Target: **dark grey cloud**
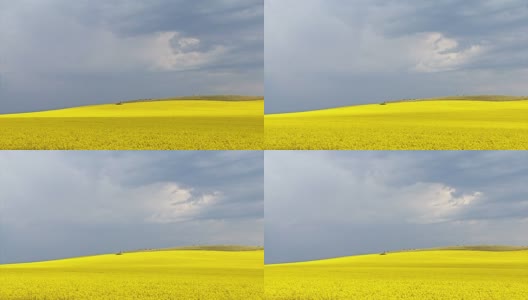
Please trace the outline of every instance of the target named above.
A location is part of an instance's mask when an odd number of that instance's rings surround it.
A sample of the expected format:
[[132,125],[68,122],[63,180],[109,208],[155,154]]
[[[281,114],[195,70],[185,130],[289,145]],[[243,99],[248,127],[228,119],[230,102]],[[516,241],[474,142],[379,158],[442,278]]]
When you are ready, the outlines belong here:
[[63,152],[57,151],[17,152],[0,153],[0,164],[2,168],[0,175],[0,263],[46,259],[147,248],[156,248],[195,244],[263,244],[263,152],[170,151],[106,152]]
[[426,151],[402,152],[354,151],[267,151],[265,157],[265,223],[266,263],[305,260],[413,248],[476,244],[503,244],[526,245],[528,241],[524,233],[528,228],[528,189],[525,184],[528,179],[528,154],[521,151],[486,151],[482,152],[464,151]]
[[528,75],[528,56],[524,50],[528,45],[528,5],[523,0],[500,1],[496,0],[474,1],[451,0],[431,1],[406,0],[400,1],[376,0],[334,1],[310,0],[301,2],[292,0],[280,1],[265,1],[266,31],[265,53],[266,113],[298,111],[345,105],[379,102],[388,100],[468,94],[500,94],[523,95],[528,94],[522,79]]
[[150,98],[189,94],[263,94],[263,1],[182,1],[156,0],[152,1],[114,0],[105,2],[52,0],[40,1],[26,0],[22,1],[2,1],[0,37],[2,41],[0,48],[0,113],[37,110],[106,102],[127,99]]
[[[528,14],[528,4],[523,1],[502,1],[490,0],[482,1],[478,0],[462,1],[445,0],[437,1],[424,1],[404,0],[392,5],[393,11],[398,11],[400,15],[394,13],[386,15],[387,19],[383,31],[389,34],[402,35],[413,33],[442,31],[449,35],[474,39],[508,31],[512,28],[522,28],[527,26],[525,18]],[[377,1],[378,8],[387,2]]]

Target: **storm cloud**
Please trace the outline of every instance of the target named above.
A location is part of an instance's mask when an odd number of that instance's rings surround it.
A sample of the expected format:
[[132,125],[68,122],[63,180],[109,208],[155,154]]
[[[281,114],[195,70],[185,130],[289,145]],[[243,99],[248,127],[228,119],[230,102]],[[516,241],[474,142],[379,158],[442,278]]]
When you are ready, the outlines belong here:
[[430,1],[408,0],[397,1],[379,0],[330,1],[316,0],[299,1],[293,0],[270,0],[265,2],[265,51],[266,113],[297,111],[347,105],[380,102],[388,100],[470,94],[493,94],[524,95],[528,94],[524,80],[528,75],[528,55],[525,50],[528,46],[528,4],[521,0],[498,1],[494,0],[450,0]]
[[234,244],[263,245],[263,152],[224,152],[206,151],[148,152],[71,152],[52,151],[22,152],[14,151],[0,153],[0,255],[0,263],[20,261],[28,261],[139,249],[168,247],[199,244]]
[[125,0],[99,1],[36,0],[8,1],[0,0],[0,113],[38,110],[124,100],[200,94],[263,94],[263,0],[211,1],[156,0],[152,1]]
[[459,245],[492,244],[528,245],[528,239],[524,233],[528,228],[528,188],[525,183],[528,179],[528,153],[521,151],[476,152],[470,151],[413,152],[341,151],[267,151],[265,157],[265,223],[266,263],[306,260],[404,249]]

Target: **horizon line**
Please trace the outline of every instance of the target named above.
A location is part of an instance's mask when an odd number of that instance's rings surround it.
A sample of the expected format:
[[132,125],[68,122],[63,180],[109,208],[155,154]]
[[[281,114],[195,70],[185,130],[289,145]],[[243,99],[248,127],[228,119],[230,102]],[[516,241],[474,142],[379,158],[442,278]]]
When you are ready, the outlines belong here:
[[[256,245],[230,244],[201,244],[199,245],[191,245],[171,247],[155,248],[145,248],[130,250],[119,251],[115,252],[95,253],[83,255],[75,256],[68,256],[64,257],[45,260],[21,261],[12,262],[4,263],[0,263],[0,266],[7,265],[25,264],[49,262],[71,259],[90,257],[100,256],[107,255],[117,255],[147,252],[177,251],[206,251],[215,252],[213,251],[222,252],[243,252],[260,251],[264,250],[264,246]],[[221,248],[230,248],[228,247],[238,248],[242,249],[230,250],[221,250]]]
[[[359,103],[344,105],[334,106],[322,108],[294,111],[287,111],[268,113],[264,114],[269,116],[274,115],[288,114],[299,113],[314,112],[319,111],[336,109],[372,105],[378,104],[380,105],[384,105],[392,103],[405,103],[409,102],[432,101],[455,101],[459,100],[461,101],[502,102],[524,101],[528,101],[528,96],[507,95],[501,94],[493,95],[481,94],[471,95],[453,95],[433,97],[417,98],[403,98],[392,100],[387,100],[381,101],[377,100],[366,103]],[[485,98],[487,97],[495,97],[512,98],[510,99],[499,99],[495,100],[491,99],[477,99],[480,98]],[[458,99],[462,97],[466,97],[469,99]]]
[[[141,98],[126,100],[121,100],[113,101],[102,103],[86,104],[75,106],[63,106],[55,108],[45,109],[41,110],[19,111],[12,112],[6,113],[0,113],[0,116],[31,113],[36,113],[45,112],[68,109],[89,107],[93,106],[110,105],[114,104],[117,105],[129,103],[129,104],[145,102],[167,101],[176,100],[214,101],[236,102],[255,101],[259,101],[264,99],[264,96],[260,95],[236,94],[206,94],[202,95],[196,94],[198,95],[187,95],[170,97],[156,98]],[[229,97],[238,98],[240,99],[229,99]]]
[[[528,251],[528,245],[524,246],[512,245],[502,245],[504,244],[492,245],[493,244],[488,245],[484,244],[485,245],[465,245],[445,246],[422,248],[406,248],[402,249],[378,252],[370,252],[360,253],[349,255],[342,255],[308,260],[290,261],[285,262],[269,263],[263,263],[268,266],[275,265],[281,265],[314,262],[337,259],[363,256],[372,255],[383,255],[399,253],[412,252],[441,251],[462,251],[501,252],[524,251]],[[501,248],[507,248],[505,249],[499,249]]]

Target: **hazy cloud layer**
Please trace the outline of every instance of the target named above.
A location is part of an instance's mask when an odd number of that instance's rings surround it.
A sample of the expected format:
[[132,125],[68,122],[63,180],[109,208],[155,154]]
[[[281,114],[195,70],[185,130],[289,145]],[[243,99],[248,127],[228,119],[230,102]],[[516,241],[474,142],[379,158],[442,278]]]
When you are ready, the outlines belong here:
[[267,151],[265,157],[265,234],[267,263],[302,260],[404,249],[440,246],[478,244],[501,244],[528,245],[528,238],[524,233],[528,228],[528,188],[525,183],[528,179],[528,153],[504,151],[493,152],[451,151],[432,152],[322,151],[301,152],[297,151]]
[[194,244],[263,244],[263,152],[208,152],[182,152],[74,152],[40,151],[35,152],[0,152],[0,242],[0,262],[35,260],[146,248],[155,248]]
[[467,94],[500,94],[527,95],[528,91],[524,82],[528,74],[528,55],[525,50],[528,46],[528,4],[522,0],[499,1],[495,0],[449,0],[431,1],[409,0],[398,1],[380,0],[357,0],[351,1],[329,0],[270,0],[265,2],[266,112],[296,111],[354,104],[378,102],[397,99]]
[[263,0],[210,1],[158,0],[149,1],[129,0],[94,1],[38,0],[7,1],[0,0],[0,109],[0,113],[23,111],[132,99],[215,93],[230,94],[263,94]]

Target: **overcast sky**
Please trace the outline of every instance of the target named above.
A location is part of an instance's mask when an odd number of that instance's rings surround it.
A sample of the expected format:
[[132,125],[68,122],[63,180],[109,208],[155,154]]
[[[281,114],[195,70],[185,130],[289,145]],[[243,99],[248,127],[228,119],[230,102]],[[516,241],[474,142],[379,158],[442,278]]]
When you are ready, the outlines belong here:
[[33,0],[0,0],[0,113],[37,110],[131,99],[164,97],[199,94],[263,94],[263,0],[211,0],[197,1],[175,0],[111,0],[107,1]]
[[1,151],[0,157],[0,263],[41,260],[101,253],[112,253],[117,251],[201,244],[230,244],[263,245],[263,153],[259,151],[240,152],[236,151],[218,152],[212,151],[128,152],[39,151],[35,152]]
[[304,0],[265,0],[265,56],[266,112],[297,111],[398,99],[467,94],[496,94],[527,95],[528,57],[528,2],[524,0],[438,0],[434,1],[412,0]]
[[495,151],[474,152],[470,151],[411,152],[343,151],[267,151],[265,155],[265,228],[266,263],[297,261],[414,248],[423,248],[439,246],[495,244],[528,245],[528,151]]

